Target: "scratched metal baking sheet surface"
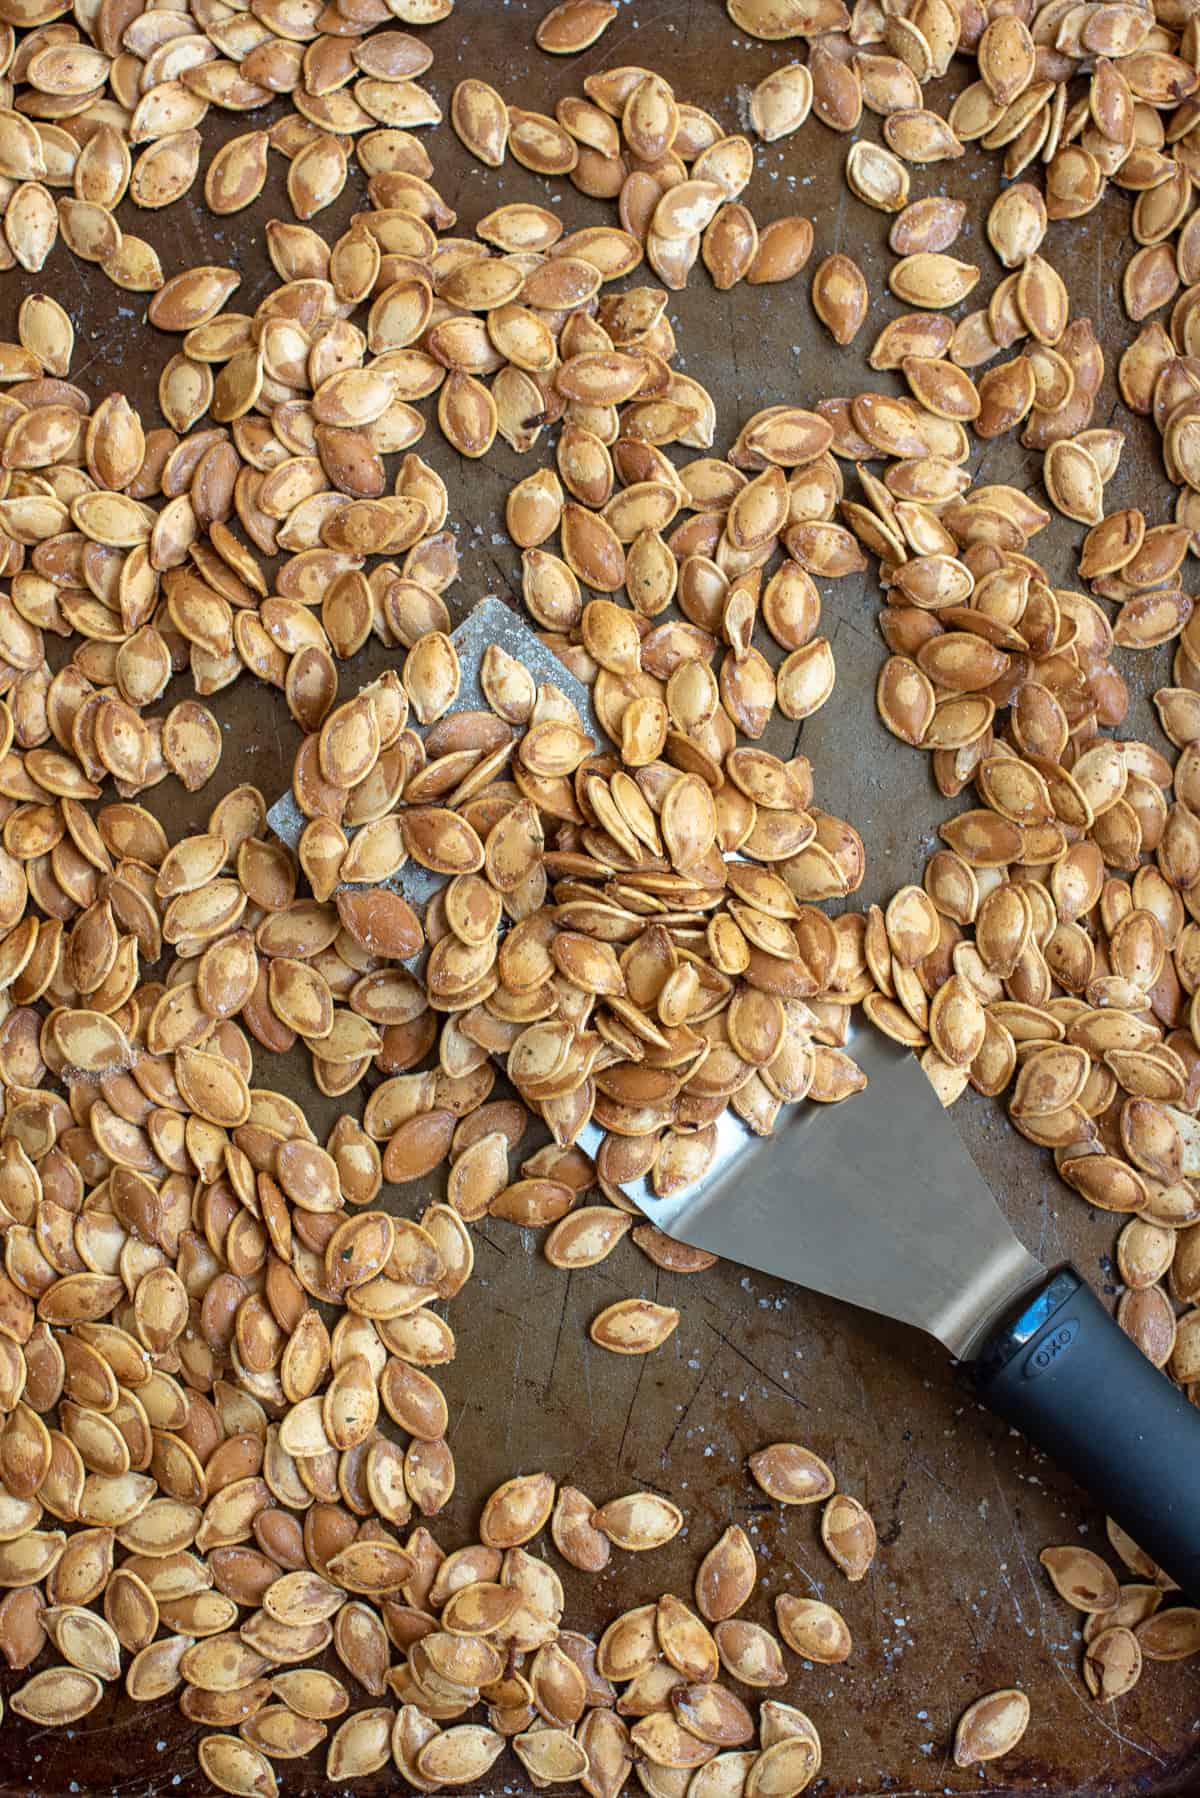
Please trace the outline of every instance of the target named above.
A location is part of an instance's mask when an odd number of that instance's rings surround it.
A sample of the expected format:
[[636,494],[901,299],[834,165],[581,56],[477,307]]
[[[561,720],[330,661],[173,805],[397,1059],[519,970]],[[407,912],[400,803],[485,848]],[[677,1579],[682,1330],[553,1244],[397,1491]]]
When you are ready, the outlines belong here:
[[[1185,1792],[1200,1788],[1200,1669],[1152,1665],[1131,1697],[1102,1712],[1083,1693],[1074,1620],[1049,1591],[1035,1557],[1048,1540],[1102,1541],[1102,1519],[1070,1482],[982,1411],[939,1349],[908,1332],[728,1265],[691,1280],[656,1272],[628,1242],[599,1268],[568,1278],[545,1265],[536,1237],[488,1222],[475,1228],[476,1275],[451,1308],[460,1356],[439,1375],[450,1402],[460,1492],[436,1529],[447,1548],[470,1539],[483,1494],[510,1473],[542,1467],[601,1500],[640,1486],[672,1494],[688,1511],[687,1533],[652,1558],[619,1554],[598,1580],[564,1569],[569,1624],[589,1630],[667,1588],[687,1595],[696,1559],[730,1520],[743,1524],[760,1552],[761,1581],[748,1613],[767,1623],[776,1591],[823,1592],[844,1609],[856,1639],[853,1659],[839,1670],[793,1669],[786,1697],[810,1709],[825,1743],[819,1792],[931,1798],[944,1793],[1072,1795]],[[724,445],[746,413],[777,399],[804,401],[887,382],[865,369],[861,350],[898,305],[886,296],[886,220],[848,196],[840,175],[847,142],[810,123],[799,138],[763,150],[747,199],[760,221],[794,209],[814,217],[817,258],[843,246],[861,260],[875,296],[859,350],[838,355],[810,315],[807,276],[785,287],[714,292],[701,271],[672,303],[684,366],[713,391]],[[565,64],[533,49],[532,29],[549,0],[461,0],[453,18],[429,33],[436,60],[427,81],[444,105],[457,78],[483,73],[513,101],[547,109],[591,67],[634,61],[664,67],[680,92],[737,128],[742,92],[794,50],[741,39],[718,0],[634,0],[595,49]],[[827,588],[825,620],[837,654],[838,690],[802,737],[817,770],[817,801],[854,819],[869,844],[864,903],[917,874],[943,812],[920,757],[887,737],[874,719],[872,692],[881,655],[870,576]],[[193,1731],[169,1699],[147,1711],[114,1696],[73,1732],[29,1729],[7,1713],[0,1731],[0,1790],[6,1794],[200,1794]],[[153,419],[157,371],[177,344],[140,328],[141,306],[59,249],[41,276],[0,276],[0,332],[10,336],[21,297],[48,288],[72,311],[79,337],[74,373],[97,397],[120,387]],[[964,1099],[953,1115],[1025,1241],[1047,1261],[1069,1254],[1109,1294],[1114,1226],[1064,1191],[989,1103]],[[809,1511],[778,1512],[747,1480],[746,1455],[786,1436],[808,1441],[876,1515],[882,1548],[870,1578],[851,1588],[830,1568]],[[483,467],[457,461],[433,430],[421,448],[449,480],[464,575],[449,597],[455,623],[482,595],[519,593],[518,557],[502,532],[505,488],[536,463],[501,446]],[[271,797],[285,788],[297,739],[281,698],[245,680],[211,702],[225,730],[225,758],[206,792],[188,797],[170,780],[149,801],[176,831],[200,827],[216,797],[242,779]],[[282,163],[274,157],[267,192],[251,212],[220,222],[197,201],[155,216],[123,207],[124,223],[156,244],[168,274],[195,262],[231,262],[244,276],[234,305],[249,311],[274,281],[260,243],[265,220],[287,214]],[[1103,216],[1051,228],[1049,251],[1110,353],[1098,424],[1116,407],[1111,365],[1129,334],[1114,288],[1125,254],[1126,204],[1112,193]],[[502,199],[539,198],[575,223],[612,219],[612,210],[510,164],[498,173],[469,162],[446,129],[435,140],[439,184],[467,227]],[[1017,1754],[979,1774],[955,1771],[948,1754],[954,1717],[979,1692],[1015,1682],[1029,1690],[1034,1718]],[[634,1292],[681,1306],[681,1328],[655,1357],[627,1362],[591,1348],[586,1324],[607,1303]],[[984,289],[1000,276],[981,229],[999,178],[994,162],[977,156],[914,176],[913,192],[962,194],[972,205],[959,252],[985,263]],[[1169,515],[1170,494],[1146,433],[1125,415],[1131,442],[1107,496],[1110,507],[1142,502],[1155,521]],[[297,1064],[258,1054],[256,1075],[303,1098],[320,1129],[334,1116]],[[1037,474],[1017,445],[1004,441],[984,451],[988,477],[1032,486]],[[1060,521],[1037,541],[1056,581],[1070,583],[1076,529]],[[364,183],[353,173],[344,196],[318,222],[331,237],[365,201]],[[1130,727],[1154,733],[1144,693],[1162,681],[1166,659],[1148,656]],[[316,1762],[279,1767],[286,1794],[329,1790]],[[377,647],[342,671],[346,694],[390,663]],[[487,1794],[527,1790],[519,1766],[504,1759],[486,1784]],[[204,158],[248,121],[207,119]],[[389,1202],[409,1214],[438,1188],[389,1192]],[[769,746],[789,752],[794,728],[779,722]],[[395,1790],[388,1770],[358,1789]]]

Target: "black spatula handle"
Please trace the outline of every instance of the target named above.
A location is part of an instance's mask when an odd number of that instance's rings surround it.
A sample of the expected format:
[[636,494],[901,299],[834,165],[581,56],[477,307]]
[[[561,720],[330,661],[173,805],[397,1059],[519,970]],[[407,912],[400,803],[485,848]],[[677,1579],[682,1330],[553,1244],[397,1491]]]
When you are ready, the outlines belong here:
[[1068,1471],[1196,1603],[1200,1601],[1200,1411],[1133,1345],[1072,1267],[1059,1268],[991,1331],[975,1361],[976,1382],[986,1403]]

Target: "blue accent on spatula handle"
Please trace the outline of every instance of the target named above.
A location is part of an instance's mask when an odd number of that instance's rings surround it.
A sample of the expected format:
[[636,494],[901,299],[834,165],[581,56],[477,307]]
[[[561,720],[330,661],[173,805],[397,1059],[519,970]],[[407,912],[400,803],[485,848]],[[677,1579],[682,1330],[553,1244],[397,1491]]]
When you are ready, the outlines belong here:
[[974,1363],[976,1380],[984,1401],[1071,1474],[1193,1601],[1200,1602],[1200,1411],[1135,1347],[1072,1267],[1059,1268],[990,1332]]

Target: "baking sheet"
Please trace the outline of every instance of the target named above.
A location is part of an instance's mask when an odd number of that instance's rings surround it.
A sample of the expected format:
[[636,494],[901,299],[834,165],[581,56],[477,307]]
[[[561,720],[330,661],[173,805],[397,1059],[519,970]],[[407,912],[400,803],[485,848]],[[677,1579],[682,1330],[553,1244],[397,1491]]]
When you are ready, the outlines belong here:
[[[820,1592],[845,1611],[855,1651],[845,1667],[804,1669],[792,1656],[786,1698],[810,1710],[825,1744],[820,1793],[936,1798],[943,1793],[1082,1795],[1188,1792],[1200,1781],[1195,1734],[1200,1668],[1151,1665],[1131,1696],[1100,1711],[1081,1686],[1076,1618],[1053,1595],[1035,1559],[1045,1542],[1081,1539],[1104,1549],[1102,1519],[1071,1483],[979,1407],[940,1349],[900,1328],[728,1265],[691,1279],[658,1272],[627,1241],[600,1267],[568,1277],[545,1264],[535,1235],[492,1221],[475,1227],[476,1275],[450,1309],[459,1359],[438,1374],[449,1400],[460,1490],[435,1529],[446,1548],[470,1540],[485,1492],[516,1471],[543,1468],[601,1501],[640,1486],[670,1494],[688,1512],[687,1532],[653,1557],[617,1553],[599,1579],[564,1569],[568,1626],[597,1632],[617,1611],[671,1589],[687,1597],[698,1557],[731,1520],[745,1526],[760,1555],[761,1581],[746,1613],[768,1624],[776,1591]],[[710,387],[720,418],[716,454],[757,407],[891,385],[864,365],[874,331],[903,309],[886,294],[886,219],[850,197],[840,175],[848,142],[811,121],[798,138],[762,148],[746,199],[760,222],[796,209],[815,219],[815,262],[839,247],[858,258],[873,291],[869,321],[854,349],[836,352],[808,307],[808,273],[788,286],[715,292],[700,269],[671,304],[684,369]],[[428,33],[436,61],[425,81],[445,107],[457,79],[483,73],[513,102],[547,110],[591,68],[634,61],[665,70],[679,93],[737,129],[749,86],[802,48],[749,42],[730,23],[720,0],[633,0],[594,49],[566,62],[541,55],[531,37],[548,0],[460,0],[452,19]],[[851,818],[867,840],[869,862],[859,905],[918,875],[944,812],[920,755],[890,738],[875,719],[872,694],[882,652],[869,575],[825,585],[824,629],[834,642],[839,687],[801,737],[816,770],[816,802]],[[146,1709],[115,1695],[74,1730],[38,1731],[7,1714],[0,1730],[0,1792],[43,1795],[201,1793],[193,1729],[170,1699]],[[41,275],[0,275],[0,332],[10,336],[24,294],[50,290],[71,310],[78,336],[73,375],[97,397],[119,387],[156,423],[156,373],[178,343],[143,328],[144,305],[59,248]],[[952,1114],[1025,1241],[1045,1261],[1071,1256],[1110,1295],[1114,1225],[1059,1185],[1045,1157],[1008,1128],[994,1104],[969,1097]],[[521,459],[500,441],[482,465],[456,458],[433,428],[420,448],[448,480],[463,577],[446,596],[455,622],[483,595],[519,596],[519,555],[503,533],[504,494],[545,452]],[[773,1507],[745,1475],[746,1455],[780,1437],[809,1442],[877,1518],[881,1555],[860,1587],[842,1581],[820,1548],[814,1513]],[[175,833],[201,827],[217,797],[243,779],[270,797],[286,788],[298,736],[281,699],[247,678],[209,702],[225,732],[222,766],[199,796],[168,780],[147,801]],[[261,244],[266,219],[288,216],[282,160],[273,156],[266,193],[247,214],[214,220],[198,195],[160,215],[122,206],[121,222],[156,245],[168,274],[196,262],[229,262],[244,278],[232,305],[249,311],[275,282]],[[1110,190],[1102,215],[1051,227],[1047,249],[1108,351],[1109,369],[1094,423],[1115,411],[1115,356],[1132,333],[1115,288],[1128,248],[1126,199]],[[575,223],[612,222],[614,210],[512,164],[496,172],[469,161],[447,127],[434,140],[438,184],[466,227],[504,199],[535,198]],[[1034,1717],[1019,1750],[1000,1765],[964,1774],[948,1758],[954,1718],[978,1693],[1015,1682],[1030,1692]],[[997,160],[974,154],[913,176],[913,196],[946,191],[971,203],[956,253],[985,265],[977,304],[1001,273],[982,235],[987,207],[1000,185]],[[630,1362],[593,1348],[586,1324],[607,1303],[636,1292],[682,1308],[681,1327],[656,1356]],[[1169,517],[1172,500],[1149,428],[1119,412],[1131,438],[1106,504],[1143,504],[1152,523]],[[256,1078],[296,1094],[322,1131],[339,1108],[313,1091],[299,1057],[284,1062],[257,1052]],[[1035,544],[1056,582],[1072,585],[1079,528],[1059,519]],[[1007,440],[979,447],[987,479],[1035,484],[1036,460]],[[1161,744],[1144,694],[1163,682],[1168,656],[1147,655],[1127,728]],[[365,182],[353,168],[344,195],[316,223],[332,239],[365,203]],[[284,1793],[328,1791],[319,1758],[279,1768]],[[342,669],[343,697],[395,660],[376,644]],[[259,120],[208,116],[202,165],[220,144]],[[400,1212],[415,1213],[441,1184],[440,1177],[388,1194]],[[506,1758],[485,1783],[486,1794],[527,1790],[520,1768]],[[776,717],[766,746],[791,754],[797,728]],[[388,1769],[355,1789],[396,1790]],[[187,680],[174,683],[168,703],[191,693]]]

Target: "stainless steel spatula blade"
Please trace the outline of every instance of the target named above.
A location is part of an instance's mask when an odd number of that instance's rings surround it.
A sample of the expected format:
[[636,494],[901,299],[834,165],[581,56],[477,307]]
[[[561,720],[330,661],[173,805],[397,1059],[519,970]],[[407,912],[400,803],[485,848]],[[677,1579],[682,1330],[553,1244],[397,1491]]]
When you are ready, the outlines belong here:
[[776,1134],[727,1159],[718,1174],[671,1198],[643,1201],[651,1218],[666,1232],[690,1244],[920,1327],[974,1367],[977,1389],[986,1403],[1069,1471],[1193,1600],[1200,1600],[1200,1414],[1129,1339],[1072,1267],[1048,1271],[1017,1241],[913,1055],[863,1025],[849,1047],[868,1076],[867,1090],[838,1106],[808,1105],[785,1110]]
[[660,1199],[645,1191],[632,1193],[655,1224],[671,1236],[727,1258],[919,1327],[937,1337],[954,1355],[962,1357],[1006,1303],[1041,1277],[1044,1269],[1017,1241],[914,1057],[871,1028],[860,1027],[849,1049],[868,1076],[867,1090],[836,1106],[805,1104],[786,1108],[772,1137],[747,1139],[740,1132],[732,1156],[719,1149],[709,1176],[678,1194]]

